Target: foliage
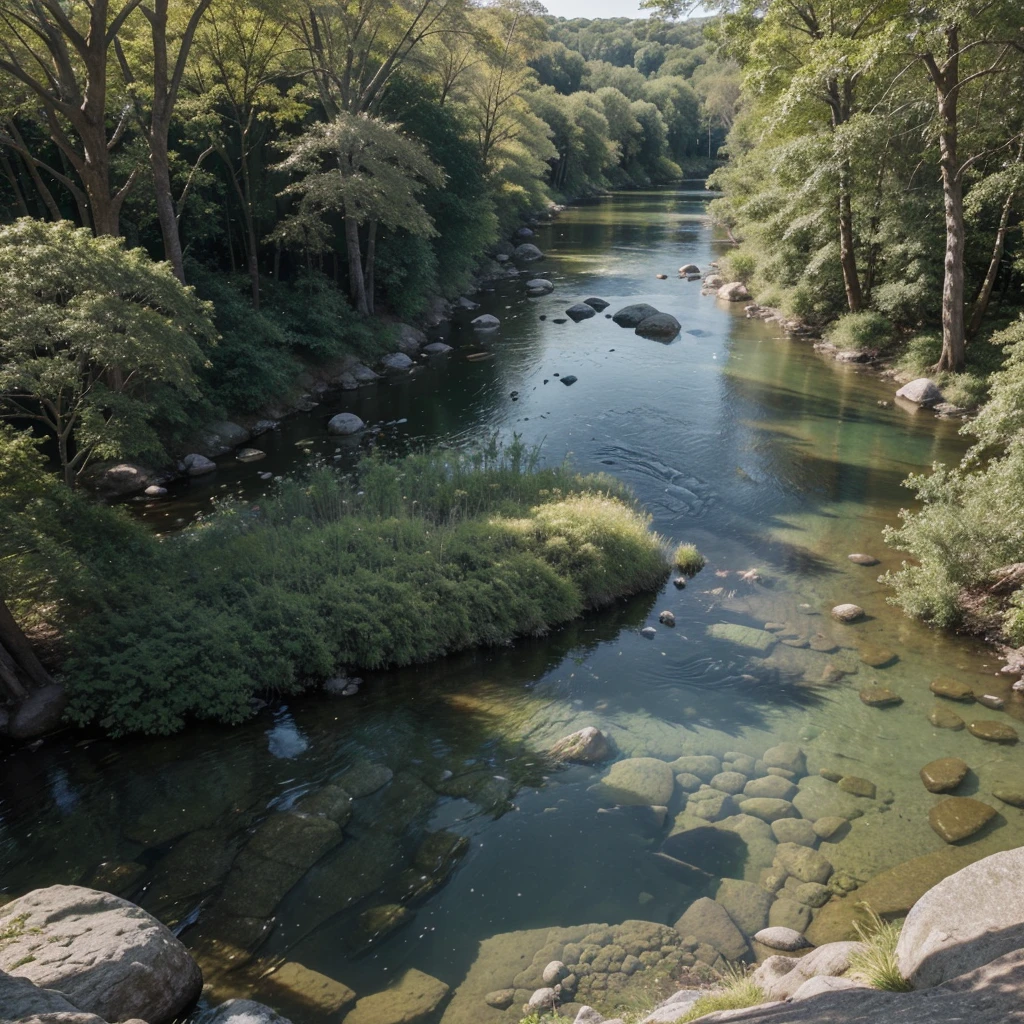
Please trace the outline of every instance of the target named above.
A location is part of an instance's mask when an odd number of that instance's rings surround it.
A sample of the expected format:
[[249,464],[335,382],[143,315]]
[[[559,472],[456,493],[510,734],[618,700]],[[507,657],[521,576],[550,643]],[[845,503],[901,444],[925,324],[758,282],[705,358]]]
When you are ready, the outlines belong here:
[[0,231],[0,419],[42,425],[54,443],[65,481],[70,484],[93,458],[161,458],[163,454],[157,423],[182,419],[186,402],[197,397],[195,374],[215,336],[208,306],[177,281],[166,264],[154,264],[142,249],[127,250],[119,238],[98,237],[65,221],[51,224],[24,218]]
[[899,971],[896,954],[901,928],[897,922],[885,922],[868,904],[860,903],[859,908],[865,911],[868,917],[867,923],[860,921],[855,922],[855,931],[863,947],[850,955],[850,971],[863,976],[873,988],[896,992],[912,991],[912,986]]
[[603,477],[581,477],[564,468],[540,469],[518,443],[503,451],[494,448],[476,458],[441,454],[413,456],[394,464],[370,458],[350,480],[325,467],[304,480],[287,480],[258,507],[228,503],[201,524],[138,553],[98,595],[82,594],[68,640],[74,654],[66,666],[71,718],[80,723],[99,722],[112,733],[175,731],[191,716],[234,723],[248,716],[253,695],[295,692],[342,669],[372,669],[423,662],[452,651],[537,634],[615,598],[659,586],[666,570],[661,543],[620,485]]
[[673,566],[678,570],[688,575],[695,575],[705,566],[706,560],[694,545],[684,543],[677,546],[672,555]]
[[872,311],[844,314],[832,323],[824,335],[825,340],[841,349],[848,350],[873,349],[885,349],[893,341],[894,331],[892,323],[882,314]]

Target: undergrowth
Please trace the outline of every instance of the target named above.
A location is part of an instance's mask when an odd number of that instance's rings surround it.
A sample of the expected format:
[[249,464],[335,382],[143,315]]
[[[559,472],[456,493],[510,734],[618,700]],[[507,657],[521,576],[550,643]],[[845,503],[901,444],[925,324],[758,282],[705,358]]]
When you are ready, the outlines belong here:
[[473,646],[504,644],[516,637],[536,635],[618,598],[660,586],[667,570],[663,544],[624,486],[605,476],[581,476],[565,467],[541,468],[519,442],[473,457],[442,453],[411,456],[398,462],[368,458],[352,479],[325,467],[300,480],[288,480],[260,504],[228,503],[200,524],[144,549],[109,572],[109,583],[70,630],[67,673],[70,718],[81,724],[97,722],[113,734],[175,732],[191,717],[237,722],[251,714],[251,697],[293,693],[343,670],[367,670],[420,663]]

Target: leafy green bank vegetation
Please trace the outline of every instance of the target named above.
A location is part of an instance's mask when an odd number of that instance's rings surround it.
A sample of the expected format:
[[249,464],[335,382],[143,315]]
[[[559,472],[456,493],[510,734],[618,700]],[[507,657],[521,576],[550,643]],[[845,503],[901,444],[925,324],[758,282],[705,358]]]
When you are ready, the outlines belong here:
[[18,529],[4,532],[0,556],[11,595],[47,614],[70,654],[63,666],[73,722],[98,723],[112,734],[176,731],[191,717],[235,723],[252,714],[251,697],[295,693],[340,672],[415,664],[472,646],[497,644],[540,633],[614,599],[661,586],[668,569],[664,545],[623,486],[609,478],[577,475],[565,467],[544,469],[518,444],[471,457],[445,453],[410,456],[396,463],[366,459],[353,480],[324,467],[302,480],[287,480],[260,506],[227,503],[203,522],[161,542],[119,511],[95,505],[47,477],[32,450],[17,439],[9,443],[0,492],[0,512],[17,517]]

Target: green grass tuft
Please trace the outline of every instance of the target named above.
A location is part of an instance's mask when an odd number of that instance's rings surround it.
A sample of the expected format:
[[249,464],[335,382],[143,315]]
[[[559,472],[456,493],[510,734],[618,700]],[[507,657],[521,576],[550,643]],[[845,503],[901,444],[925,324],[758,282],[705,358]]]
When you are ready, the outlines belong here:
[[679,1017],[673,1024],[686,1024],[715,1011],[741,1009],[755,1006],[765,1001],[765,993],[740,966],[731,966],[719,986],[709,991],[694,1002],[686,1013]]
[[902,927],[896,923],[883,921],[877,913],[865,903],[858,903],[858,908],[864,911],[868,918],[867,922],[855,922],[855,930],[860,941],[864,943],[864,948],[854,953],[850,958],[850,971],[862,975],[873,988],[886,991],[901,992],[910,991],[912,987],[899,971],[896,956],[896,949]]
[[694,544],[679,544],[675,550],[672,557],[673,564],[676,569],[687,575],[694,575],[703,569],[707,561]]

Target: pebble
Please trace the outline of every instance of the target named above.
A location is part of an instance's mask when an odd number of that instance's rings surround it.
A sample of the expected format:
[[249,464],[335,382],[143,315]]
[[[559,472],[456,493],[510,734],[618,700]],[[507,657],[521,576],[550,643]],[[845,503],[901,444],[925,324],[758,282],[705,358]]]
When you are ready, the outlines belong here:
[[735,795],[743,792],[748,780],[746,776],[741,773],[733,771],[725,771],[714,776],[709,783],[711,787],[731,795]]
[[987,694],[975,696],[977,703],[994,710],[1001,710],[1005,707],[1005,703],[1004,699],[995,695]]
[[567,386],[570,386],[575,383],[578,379],[575,375],[570,374],[560,378],[562,383]]
[[858,565],[867,567],[874,566],[879,564],[879,559],[871,555],[862,553],[853,553],[848,556],[848,560],[853,563]]
[[542,979],[546,985],[554,985],[561,981],[567,976],[569,972],[565,964],[560,961],[555,960],[548,963],[545,967],[542,974]]
[[769,948],[784,951],[794,951],[807,947],[809,943],[800,932],[794,929],[783,927],[770,927],[761,930],[754,935],[754,940]]
[[894,706],[902,703],[902,698],[889,688],[883,687],[868,687],[861,690],[859,694],[861,701],[870,707],[881,707]]
[[676,621],[674,613],[668,610],[664,610],[659,613],[659,622],[665,626],[674,627],[676,623]]
[[640,635],[648,639],[653,639],[657,635],[657,631],[653,626],[648,626],[640,630]]
[[826,816],[817,819],[814,823],[813,827],[816,834],[822,839],[827,841],[832,839],[841,830],[849,824],[846,818],[838,816]]
[[680,576],[673,579],[673,583],[676,588],[681,590],[686,588],[687,582],[685,577]]

